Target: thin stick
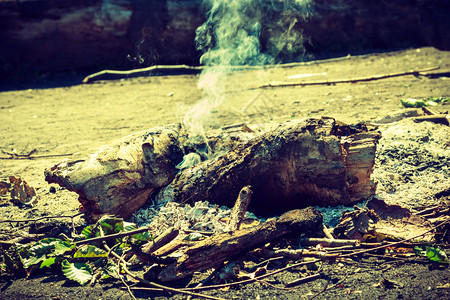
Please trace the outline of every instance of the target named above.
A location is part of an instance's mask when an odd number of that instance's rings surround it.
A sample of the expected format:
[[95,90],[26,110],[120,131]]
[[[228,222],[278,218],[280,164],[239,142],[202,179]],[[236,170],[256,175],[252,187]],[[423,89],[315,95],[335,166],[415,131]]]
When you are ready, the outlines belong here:
[[[219,289],[223,288],[230,287],[242,284],[246,284],[255,282],[267,277],[277,274],[296,267],[308,264],[316,263],[317,262],[321,260],[316,259],[318,260],[314,260],[305,262],[296,263],[278,270],[261,275],[256,277],[252,279],[248,279],[230,283],[224,284],[207,286],[203,286],[191,288],[187,288],[179,289],[182,291],[195,291],[215,289]],[[130,288],[133,290],[139,290],[144,291],[149,289],[143,288]]]
[[302,238],[300,241],[301,245],[309,245],[307,246],[321,244],[325,246],[334,246],[353,245],[359,245],[361,242],[358,240],[346,240],[342,239],[316,238]]
[[321,277],[321,274],[319,273],[318,273],[308,276],[297,279],[290,282],[285,285],[285,288],[293,287],[297,285],[305,283],[316,279]]
[[118,238],[120,238],[140,233],[144,232],[149,230],[149,227],[145,226],[147,227],[138,228],[138,229],[126,232],[122,232],[105,236],[101,236],[83,240],[74,242],[71,244],[76,244],[77,246],[87,244],[94,242],[103,241]]
[[450,126],[450,115],[440,114],[436,115],[429,115],[416,117],[413,119],[415,123],[416,122],[430,121],[436,123],[443,124],[449,126]]
[[218,285],[207,286],[195,288],[184,288],[183,290],[187,291],[194,290],[202,290],[217,289],[227,287],[235,286],[235,285],[251,283],[264,278],[277,274],[296,267],[309,264],[311,264],[321,261],[318,259],[314,260],[293,264],[291,265],[278,270],[261,275],[256,277],[252,279],[248,279],[231,283]]
[[433,205],[435,206],[428,207],[420,211],[418,211],[412,214],[415,215],[422,215],[427,214],[431,212],[440,207],[439,205]]
[[267,88],[286,87],[300,86],[315,85],[328,85],[342,83],[350,83],[370,81],[401,76],[412,75],[416,76],[421,75],[425,76],[429,73],[425,73],[425,72],[438,69],[441,67],[437,66],[430,68],[400,72],[388,74],[372,75],[374,76],[355,78],[346,79],[342,79],[327,81],[321,81],[299,82],[289,82],[271,83],[263,85],[251,89]]
[[[154,286],[154,287],[163,289],[167,291],[168,291],[190,295],[203,298],[215,300],[224,300],[226,299],[201,294],[188,291],[165,286],[163,285],[148,281],[134,274],[130,271],[129,271],[127,267],[127,263],[124,259],[124,258],[120,256],[116,253],[112,251],[110,253],[120,261],[122,262],[122,267],[125,272],[134,279],[138,281],[147,285]],[[111,248],[106,244],[105,240],[102,241],[104,247],[109,252]],[[131,293],[131,288],[129,290]]]
[[394,246],[405,242],[410,241],[426,234],[427,234],[441,226],[449,222],[450,222],[450,220],[447,220],[433,227],[429,230],[425,232],[410,238],[402,240],[398,242],[391,243],[377,247],[365,250],[363,250],[347,254],[342,255],[340,256],[341,258],[346,257],[348,257],[365,253],[377,250],[383,249],[390,246]]
[[[107,74],[116,75],[129,75],[148,72],[156,70],[182,70],[201,71],[211,67],[205,66],[199,66],[177,65],[155,65],[149,67],[124,71],[120,70],[104,70],[87,76],[83,79],[83,83],[87,83],[93,81],[93,79],[99,76]],[[300,62],[275,65],[251,66],[250,65],[232,66],[215,66],[221,68],[225,70],[248,70],[257,69],[276,68],[280,67],[283,68],[301,66],[305,66],[324,63],[333,62],[350,59],[352,57],[348,54],[347,56],[322,60],[311,61],[307,62]]]
[[82,82],[86,83],[90,82],[93,78],[103,75],[107,74],[118,75],[129,75],[141,73],[148,72],[156,70],[201,70],[205,67],[201,66],[176,65],[155,65],[149,67],[131,70],[127,70],[123,71],[119,70],[103,70],[99,72],[89,75],[84,78]]
[[315,295],[311,298],[308,300],[311,300],[315,298],[320,295],[326,291],[331,289],[339,285],[347,279],[349,275],[349,273],[347,273],[343,279],[332,286],[328,288],[328,282],[327,284],[323,290]]
[[71,154],[62,154],[44,155],[31,156],[23,155],[16,155],[9,157],[0,157],[0,159],[5,159],[3,160],[10,159],[8,160],[17,159],[28,159],[45,158],[59,157],[66,156],[72,156],[73,154],[69,153]]
[[333,240],[335,239],[332,235],[328,229],[326,225],[323,225],[323,231],[325,235],[328,239]]
[[280,257],[275,257],[267,259],[259,263],[254,266],[256,268],[260,266],[265,265],[267,266],[269,262],[285,258],[282,256],[278,256]]
[[[118,245],[113,246],[112,248],[108,246],[105,240],[102,240],[103,247],[108,251],[107,257],[109,257],[111,253],[112,254],[116,255],[119,259],[117,262],[118,267],[115,271],[117,275],[126,287],[129,293],[134,300],[136,300],[136,299],[127,283],[125,281],[118,270],[120,270],[120,263],[122,259],[123,261],[123,257],[117,255],[113,250]],[[100,226],[99,225],[100,236],[103,237],[104,237],[104,232],[102,227]],[[126,262],[124,265],[124,268],[126,268]]]
[[[196,285],[196,288],[203,286],[208,282],[214,277],[216,276],[216,275],[219,271],[222,268],[223,264],[222,265],[215,269],[213,269],[212,273],[204,280]],[[190,300],[193,298],[191,297],[193,296],[189,295],[186,300]]]
[[13,223],[32,222],[36,222],[45,219],[65,218],[73,218],[79,215],[85,214],[87,212],[81,212],[74,215],[68,216],[69,215],[59,216],[46,216],[34,219],[13,220],[6,219],[4,220],[0,220],[0,223],[4,223],[6,222]]
[[426,115],[437,115],[440,114],[436,112],[425,106],[424,107],[423,105],[422,110]]
[[368,253],[369,254],[364,254],[366,255],[379,258],[385,259],[389,260],[388,259],[397,261],[401,262],[418,263],[425,264],[429,264],[430,262],[429,260],[413,258],[400,257],[385,255],[380,255]]

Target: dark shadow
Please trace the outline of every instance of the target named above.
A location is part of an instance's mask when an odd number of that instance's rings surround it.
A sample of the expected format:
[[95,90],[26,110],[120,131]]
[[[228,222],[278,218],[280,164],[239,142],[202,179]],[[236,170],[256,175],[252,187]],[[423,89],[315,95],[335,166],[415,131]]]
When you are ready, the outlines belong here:
[[1,287],[0,292],[4,292],[7,288],[11,286],[13,281],[11,280],[9,280]]

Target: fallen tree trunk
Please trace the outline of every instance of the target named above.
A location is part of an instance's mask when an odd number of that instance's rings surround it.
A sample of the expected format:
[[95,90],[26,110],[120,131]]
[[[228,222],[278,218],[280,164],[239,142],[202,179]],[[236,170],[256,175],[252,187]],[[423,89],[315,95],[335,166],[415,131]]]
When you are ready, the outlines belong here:
[[[86,160],[60,163],[44,173],[47,181],[56,183],[78,193],[80,202],[85,210],[92,209],[91,216],[108,213],[127,218],[145,203],[150,195],[154,201],[195,202],[199,200],[232,206],[242,186],[251,185],[254,199],[250,205],[251,211],[272,213],[314,205],[351,204],[374,194],[375,184],[369,179],[374,163],[376,143],[380,136],[378,132],[369,132],[365,129],[340,124],[331,118],[322,118],[288,122],[249,140],[250,133],[241,133],[241,142],[237,139],[210,137],[207,142],[212,149],[228,146],[231,150],[222,155],[181,171],[176,168],[186,154],[194,152],[201,155],[205,144],[204,140],[197,142],[179,125],[160,127],[127,137],[101,150]],[[226,140],[231,140],[226,146]]]
[[181,279],[191,275],[195,272],[219,266],[220,264],[229,259],[266,243],[287,235],[298,237],[302,234],[315,234],[322,229],[322,217],[319,211],[311,207],[299,210],[294,210],[287,212],[275,220],[271,220],[257,226],[235,231],[214,235],[204,240],[195,243],[195,245],[183,250],[182,256],[175,262],[168,266],[160,272],[158,279],[162,281],[171,281]]
[[312,205],[325,205],[352,204],[373,195],[376,185],[370,178],[373,169],[377,139],[381,138],[379,132],[371,132],[340,124],[329,118],[311,119],[299,122],[288,122],[245,143],[238,145],[220,157],[210,160],[179,173],[170,184],[159,192],[155,199],[161,201],[195,202],[199,200],[233,206],[235,201],[234,197],[244,185],[251,185],[253,193],[249,211],[265,214],[271,214],[297,208],[302,208]]

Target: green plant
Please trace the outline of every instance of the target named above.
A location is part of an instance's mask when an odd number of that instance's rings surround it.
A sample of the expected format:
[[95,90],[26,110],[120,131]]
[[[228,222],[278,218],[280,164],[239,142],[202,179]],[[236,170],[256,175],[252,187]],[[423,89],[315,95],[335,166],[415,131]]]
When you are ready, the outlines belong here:
[[[34,271],[40,269],[53,267],[60,268],[67,279],[77,282],[83,286],[93,278],[94,273],[99,273],[99,279],[105,279],[118,276],[117,265],[104,249],[103,244],[107,241],[94,241],[78,247],[76,242],[85,241],[95,237],[106,237],[113,234],[131,232],[139,228],[133,223],[127,222],[120,218],[110,217],[104,217],[94,225],[86,226],[82,231],[81,237],[76,240],[65,240],[57,238],[45,238],[30,245],[22,246],[12,246],[6,251],[1,249],[2,262],[0,270],[17,275],[24,273],[28,276]],[[116,254],[121,255],[131,250],[130,244],[139,245],[153,238],[147,230],[141,233],[126,235],[120,238],[108,239],[108,242],[114,244],[111,248]]]

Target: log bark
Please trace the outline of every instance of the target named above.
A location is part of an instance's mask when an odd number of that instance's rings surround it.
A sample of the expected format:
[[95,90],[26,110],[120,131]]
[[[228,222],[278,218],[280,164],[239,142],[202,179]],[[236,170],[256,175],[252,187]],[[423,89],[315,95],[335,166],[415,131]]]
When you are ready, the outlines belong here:
[[351,126],[340,124],[331,118],[323,118],[288,122],[251,139],[251,133],[241,133],[241,142],[237,139],[227,139],[223,133],[221,137],[209,137],[208,143],[212,149],[230,147],[229,151],[222,155],[181,171],[176,168],[186,154],[196,153],[203,157],[204,140],[199,142],[178,125],[160,127],[127,137],[102,149],[87,160],[61,163],[45,171],[47,181],[56,183],[78,193],[84,210],[94,209],[90,214],[94,219],[100,214],[114,214],[126,219],[144,204],[149,197],[155,201],[195,202],[201,200],[233,207],[236,197],[243,186],[251,185],[253,192],[249,210],[260,213],[273,213],[315,205],[351,204],[374,195],[375,184],[370,178],[374,163],[376,143],[380,136],[379,132],[369,132],[362,126]]
[[183,255],[174,263],[168,266],[160,272],[158,279],[165,282],[181,279],[191,275],[195,272],[211,268],[216,267],[225,261],[242,253],[255,248],[263,244],[288,235],[298,237],[302,234],[311,234],[316,233],[322,229],[322,217],[319,211],[311,207],[303,209],[294,210],[287,212],[275,220],[268,221],[258,226],[212,236],[199,242],[183,251]]
[[70,161],[64,161],[45,171],[45,179],[50,183],[56,183],[78,194],[82,211],[89,211],[88,217],[96,219],[103,214],[111,214],[127,218],[144,204],[152,191],[170,183],[175,176],[177,171],[176,166],[181,160],[183,156],[181,145],[187,137],[179,125],[169,125],[164,127],[159,127],[132,135],[106,146],[90,157],[84,160]]

